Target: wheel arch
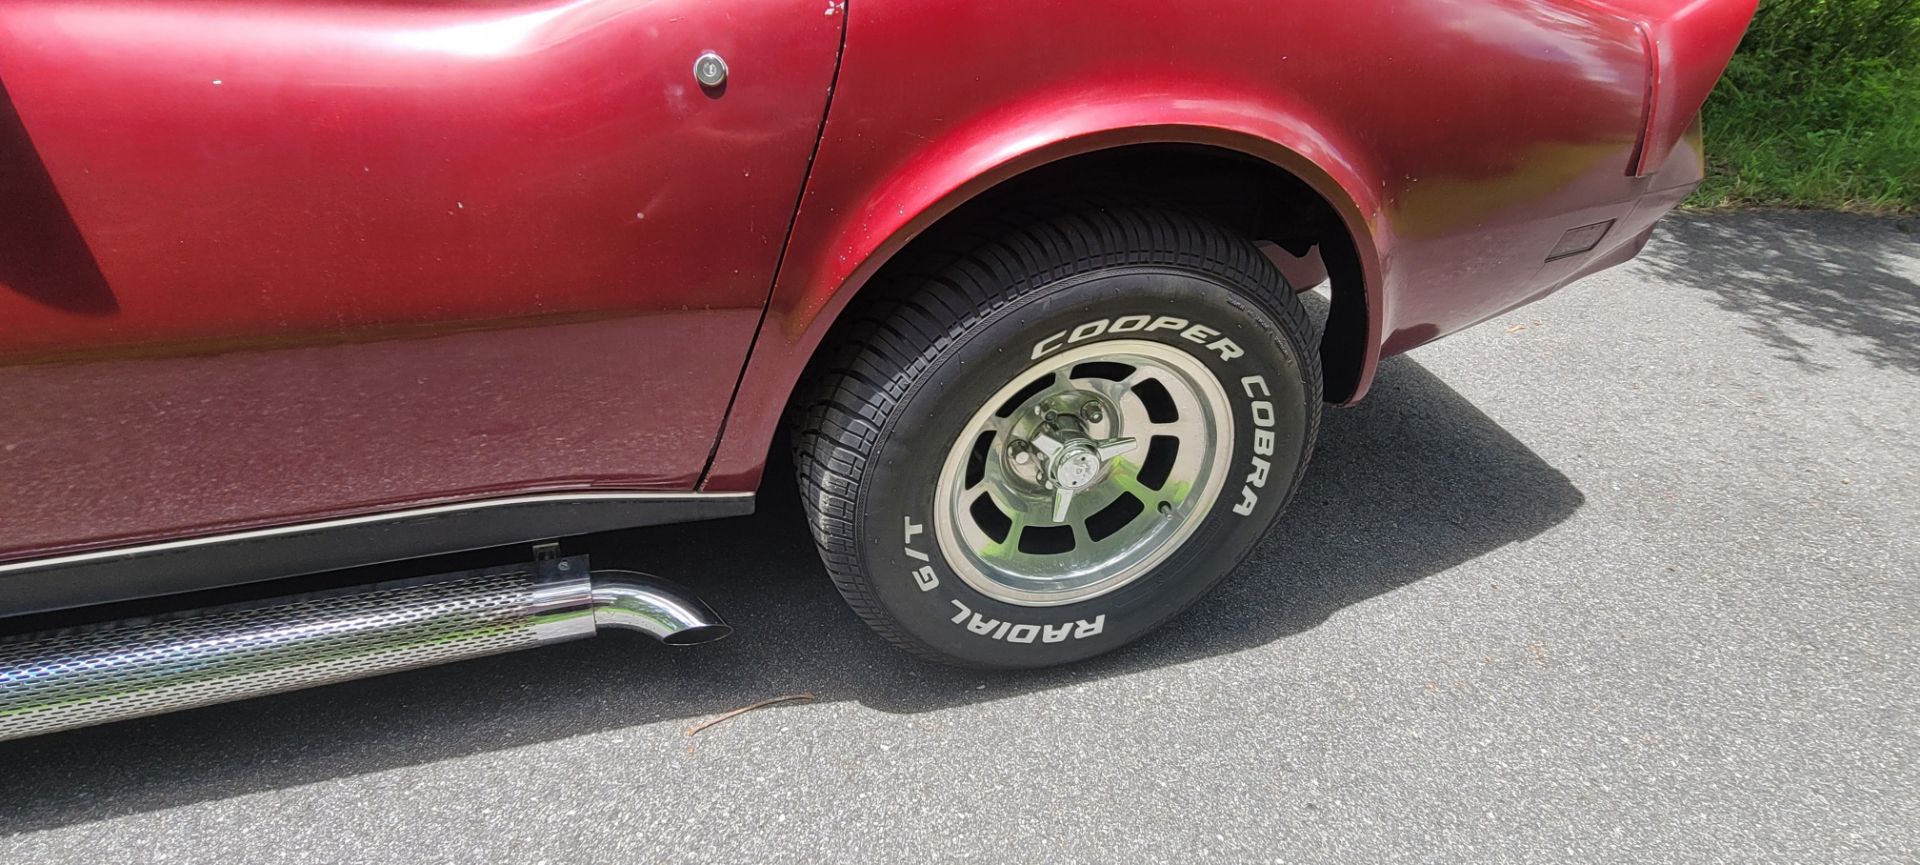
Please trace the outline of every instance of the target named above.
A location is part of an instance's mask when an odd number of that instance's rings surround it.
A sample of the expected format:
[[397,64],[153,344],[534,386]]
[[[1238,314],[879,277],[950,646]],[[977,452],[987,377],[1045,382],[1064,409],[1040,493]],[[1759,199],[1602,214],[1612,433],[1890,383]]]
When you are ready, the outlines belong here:
[[[742,490],[756,487],[775,431],[806,366],[823,345],[843,312],[890,262],[970,205],[994,195],[1131,154],[1175,154],[1174,174],[1202,163],[1235,165],[1238,177],[1258,180],[1250,192],[1286,187],[1298,191],[1331,217],[1322,227],[1345,243],[1323,246],[1322,255],[1333,285],[1334,301],[1321,351],[1330,402],[1351,403],[1364,395],[1380,356],[1383,314],[1379,204],[1365,169],[1328,138],[1308,131],[1312,125],[1261,118],[1277,126],[1264,130],[1217,122],[1106,124],[1076,129],[1070,118],[1055,116],[1041,128],[1015,126],[969,140],[931,142],[899,170],[865,184],[854,213],[824,203],[819,186],[833,166],[819,163],[802,202],[769,306],[703,485],[705,490]],[[1245,112],[1245,102],[1225,108],[1230,113]],[[1263,201],[1239,202],[1259,210]]]

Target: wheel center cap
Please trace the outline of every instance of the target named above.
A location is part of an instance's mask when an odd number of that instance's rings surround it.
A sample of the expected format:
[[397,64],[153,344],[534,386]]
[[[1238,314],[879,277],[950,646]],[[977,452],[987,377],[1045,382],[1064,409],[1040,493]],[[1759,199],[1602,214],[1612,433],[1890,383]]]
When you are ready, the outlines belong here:
[[1091,484],[1097,478],[1101,465],[1101,459],[1091,448],[1083,444],[1075,443],[1063,449],[1056,460],[1052,472],[1055,483],[1061,487],[1070,490],[1080,490]]

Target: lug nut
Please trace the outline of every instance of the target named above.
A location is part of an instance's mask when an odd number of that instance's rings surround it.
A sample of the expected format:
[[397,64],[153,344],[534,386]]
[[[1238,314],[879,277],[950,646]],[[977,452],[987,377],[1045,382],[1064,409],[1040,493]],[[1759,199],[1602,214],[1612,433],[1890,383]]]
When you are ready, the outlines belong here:
[[1100,422],[1103,417],[1103,413],[1098,403],[1088,403],[1082,410],[1082,418],[1088,422]]

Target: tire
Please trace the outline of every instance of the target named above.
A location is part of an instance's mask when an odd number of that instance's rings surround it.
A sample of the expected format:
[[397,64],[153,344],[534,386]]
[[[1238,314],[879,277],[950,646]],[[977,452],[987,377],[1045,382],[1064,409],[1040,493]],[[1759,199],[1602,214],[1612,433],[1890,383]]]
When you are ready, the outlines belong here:
[[1031,668],[1076,661],[1128,644],[1192,604],[1233,569],[1284,508],[1304,471],[1319,423],[1322,380],[1309,317],[1279,271],[1249,241],[1206,219],[1169,209],[1085,204],[950,230],[895,263],[846,318],[792,414],[795,465],[811,528],[832,579],[853,610],[886,639],[924,658],[974,668]]

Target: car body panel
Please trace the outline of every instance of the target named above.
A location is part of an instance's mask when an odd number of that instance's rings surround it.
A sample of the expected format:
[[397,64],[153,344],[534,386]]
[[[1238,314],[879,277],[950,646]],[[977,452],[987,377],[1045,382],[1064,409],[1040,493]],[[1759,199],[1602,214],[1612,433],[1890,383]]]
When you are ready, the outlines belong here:
[[[1754,0],[1189,0],[851,0],[12,0],[0,15],[0,189],[24,204],[0,213],[0,472],[0,561],[380,513],[457,501],[585,489],[752,492],[797,378],[840,314],[894,254],[972,197],[1036,167],[1126,145],[1178,143],[1252,156],[1299,177],[1329,203],[1356,246],[1364,316],[1357,400],[1380,359],[1505,311],[1636,253],[1654,222],[1701,179],[1697,109],[1753,12]],[[709,48],[725,55],[734,75],[722,92],[700,91],[690,77],[693,57]],[[1569,229],[1612,222],[1601,243],[1580,254],[1550,255]]]
[[[937,219],[995,181],[1048,161],[1133,142],[1202,143],[1261,157],[1304,178],[1338,210],[1362,253],[1368,324],[1358,400],[1381,355],[1403,351],[1539,296],[1632,236],[1620,230],[1587,255],[1544,261],[1564,231],[1631,216],[1641,198],[1669,178],[1636,177],[1651,71],[1644,33],[1676,33],[1711,45],[1667,45],[1675,63],[1717,75],[1739,32],[1661,28],[1651,0],[1626,9],[1571,0],[1397,0],[1292,3],[1250,16],[1244,3],[1217,0],[1173,4],[1126,0],[1087,15],[1082,4],[947,0],[864,0],[854,3],[833,105],[768,315],[704,489],[752,489],[793,379],[845,305],[888,258]],[[1744,22],[1753,0],[1698,0]]]
[[1677,151],[1747,28],[1758,4],[1753,0],[1587,0],[1597,6],[1635,22],[1641,29],[1648,56],[1647,130],[1631,171],[1637,175],[1658,174],[1668,156]]
[[[702,471],[752,338],[817,136],[839,47],[841,21],[812,0],[665,0],[13,0],[0,9],[0,80],[13,141],[0,147],[34,206],[0,215],[0,234],[50,233],[68,242],[9,249],[0,265],[0,480],[0,559],[543,489],[692,490]],[[726,93],[703,91],[691,70],[703,50],[722,51],[735,71]]]

